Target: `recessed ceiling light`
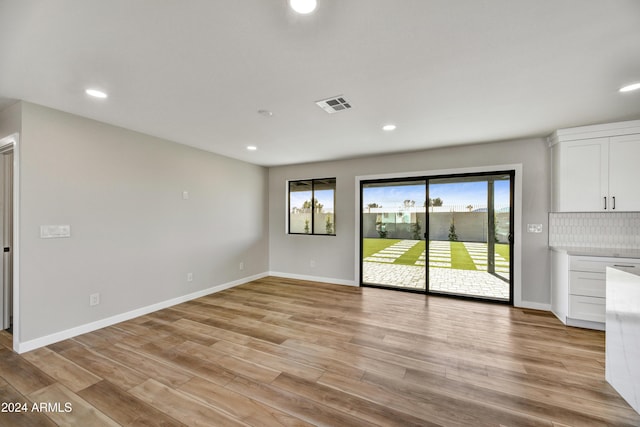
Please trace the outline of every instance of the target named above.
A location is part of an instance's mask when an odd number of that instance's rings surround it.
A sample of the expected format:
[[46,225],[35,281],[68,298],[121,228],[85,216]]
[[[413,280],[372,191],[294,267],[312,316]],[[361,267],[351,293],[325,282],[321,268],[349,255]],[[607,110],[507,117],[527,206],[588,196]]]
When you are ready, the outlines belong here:
[[317,5],[317,0],[289,0],[289,4],[292,9],[296,12],[300,14],[308,14],[312,12],[316,9]]
[[104,92],[97,89],[86,89],[85,92],[88,95],[96,98],[100,98],[102,99],[107,98],[108,95]]
[[627,85],[619,89],[619,92],[628,92],[640,89],[640,82],[636,83],[635,83]]
[[257,147],[255,146],[249,145],[251,146],[247,146],[246,149],[249,151],[256,151],[257,149]]
[[271,117],[273,116],[273,112],[270,111],[265,109],[260,109],[256,111],[258,112],[257,113],[265,117]]
[[392,131],[396,129],[396,125],[392,124],[387,124],[389,125],[385,125],[381,128],[385,131]]

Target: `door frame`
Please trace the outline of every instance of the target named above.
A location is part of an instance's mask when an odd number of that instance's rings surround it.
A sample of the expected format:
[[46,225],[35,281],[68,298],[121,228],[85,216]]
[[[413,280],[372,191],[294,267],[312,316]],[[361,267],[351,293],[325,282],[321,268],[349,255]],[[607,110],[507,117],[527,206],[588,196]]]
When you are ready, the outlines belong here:
[[514,242],[511,248],[513,252],[512,267],[512,292],[511,299],[514,306],[518,307],[522,306],[522,244],[521,240],[522,232],[522,164],[505,164],[491,166],[433,170],[355,176],[355,225],[354,229],[355,255],[354,277],[357,284],[361,285],[361,230],[362,226],[361,221],[362,208],[361,203],[361,181],[378,180],[410,179],[429,178],[439,176],[475,174],[488,174],[495,172],[514,171],[513,184],[512,190],[513,194],[512,208]]
[[20,315],[19,294],[20,272],[19,266],[20,256],[20,236],[19,232],[20,218],[20,183],[19,179],[20,175],[20,155],[19,134],[15,133],[0,139],[0,152],[13,150],[13,228],[13,245],[12,249],[13,255],[13,260],[12,264],[13,270],[13,350],[19,353],[20,339]]

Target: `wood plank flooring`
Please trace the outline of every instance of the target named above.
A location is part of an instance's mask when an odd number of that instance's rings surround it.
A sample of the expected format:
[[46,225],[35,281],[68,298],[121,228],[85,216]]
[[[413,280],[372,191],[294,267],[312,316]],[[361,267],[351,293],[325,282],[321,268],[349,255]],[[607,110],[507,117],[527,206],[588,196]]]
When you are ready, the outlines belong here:
[[[0,335],[0,402],[27,403],[28,413],[0,413],[1,426],[238,426],[309,426],[640,426],[640,418],[604,380],[604,332],[567,328],[549,313],[474,302],[367,288],[357,288],[269,277],[20,355],[12,353],[7,332]],[[33,403],[60,403],[58,410],[31,411]],[[63,411],[66,402],[71,404],[72,412]]]

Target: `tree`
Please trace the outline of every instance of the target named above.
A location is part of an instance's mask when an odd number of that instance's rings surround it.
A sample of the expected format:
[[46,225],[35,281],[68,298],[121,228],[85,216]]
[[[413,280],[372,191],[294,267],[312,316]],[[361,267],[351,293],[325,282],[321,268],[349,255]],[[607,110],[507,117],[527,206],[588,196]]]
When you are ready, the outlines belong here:
[[[314,201],[314,205],[315,211],[319,213],[322,212],[323,206],[317,199],[311,199]],[[310,210],[312,205],[311,201],[308,200],[303,203],[302,208],[303,209],[307,211],[309,211]]]
[[404,200],[403,204],[405,208],[414,207],[415,205],[415,201],[413,200]]
[[439,207],[443,206],[443,202],[441,198],[440,199],[439,197],[434,199],[430,198],[425,203],[425,207],[432,207],[431,211],[433,212],[433,207]]
[[373,202],[375,203],[369,203],[367,204],[368,212],[371,212],[371,209],[374,208],[382,208],[382,205],[378,205],[380,204]]
[[470,213],[472,211],[473,207],[472,205],[469,205],[465,207],[469,210]]
[[448,237],[450,241],[457,241],[458,239],[458,237],[456,233],[454,220],[452,216],[451,223],[449,229],[449,233]]

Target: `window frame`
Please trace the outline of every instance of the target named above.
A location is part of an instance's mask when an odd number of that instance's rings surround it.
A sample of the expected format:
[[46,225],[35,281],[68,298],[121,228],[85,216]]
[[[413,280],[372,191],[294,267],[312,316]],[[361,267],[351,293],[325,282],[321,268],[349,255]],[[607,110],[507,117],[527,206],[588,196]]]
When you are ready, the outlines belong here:
[[[336,236],[336,203],[337,181],[336,177],[329,177],[325,178],[299,179],[287,180],[287,234],[292,235],[326,236]],[[311,182],[311,218],[310,223],[311,225],[309,233],[299,232],[291,232],[291,215],[292,211],[291,202],[291,188],[292,184],[299,183],[302,182]],[[334,185],[333,190],[333,233],[330,234],[326,233],[317,233],[315,229],[315,210],[314,206],[316,197],[315,196],[315,187],[317,182],[324,181],[331,181],[332,180]]]

